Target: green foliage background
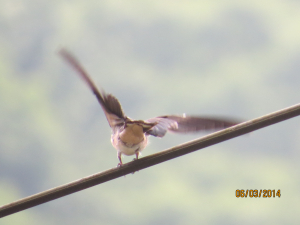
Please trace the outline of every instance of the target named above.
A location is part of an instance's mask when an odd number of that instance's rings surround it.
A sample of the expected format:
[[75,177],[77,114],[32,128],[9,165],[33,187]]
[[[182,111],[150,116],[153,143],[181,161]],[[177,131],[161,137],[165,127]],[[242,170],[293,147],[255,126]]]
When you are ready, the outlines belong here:
[[[136,119],[143,119],[166,114],[180,114],[224,116],[248,120],[299,103],[300,67],[300,0],[266,0],[226,1],[214,0],[192,1],[164,0],[160,1],[112,0],[83,1],[1,0],[0,15],[0,206],[19,199],[113,167],[117,164],[116,152],[110,144],[110,130],[102,111],[94,97],[76,74],[56,54],[61,47],[66,47],[77,56],[99,86],[119,98],[127,115]],[[261,224],[299,224],[300,152],[300,137],[299,117],[269,127],[136,173],[1,219],[0,225],[23,224],[106,224]],[[151,144],[142,154],[147,155],[195,138],[206,133],[180,136],[169,134],[163,139],[151,138]],[[282,198],[235,198],[235,189],[281,189]],[[131,161],[132,157],[126,157],[125,162]]]

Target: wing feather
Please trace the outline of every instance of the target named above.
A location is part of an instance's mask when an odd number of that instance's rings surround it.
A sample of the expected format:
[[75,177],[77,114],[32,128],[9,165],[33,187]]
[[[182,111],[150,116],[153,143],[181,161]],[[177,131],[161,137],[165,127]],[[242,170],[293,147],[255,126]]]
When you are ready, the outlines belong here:
[[234,120],[228,119],[203,117],[189,116],[178,116],[173,115],[169,116],[163,116],[152,118],[145,121],[154,123],[156,121],[157,125],[147,132],[148,134],[159,137],[163,137],[167,131],[178,133],[187,133],[200,131],[213,130],[217,130],[222,129],[238,124],[239,122]]
[[124,124],[126,117],[119,102],[117,98],[110,94],[106,94],[103,90],[101,91],[100,92],[92,80],[87,73],[74,56],[65,49],[61,49],[59,52],[60,55],[75,69],[90,88],[95,95],[103,110],[105,114],[109,124],[112,128],[116,126],[119,126]]

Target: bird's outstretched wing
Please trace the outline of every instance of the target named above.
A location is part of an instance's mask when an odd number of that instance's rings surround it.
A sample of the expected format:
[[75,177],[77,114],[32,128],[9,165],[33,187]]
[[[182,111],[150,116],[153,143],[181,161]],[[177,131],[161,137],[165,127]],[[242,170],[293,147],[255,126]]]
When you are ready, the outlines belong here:
[[234,120],[217,118],[210,118],[191,116],[177,116],[172,115],[168,116],[162,116],[153,118],[146,120],[146,122],[153,123],[158,123],[154,127],[147,132],[148,134],[159,137],[163,137],[167,131],[178,133],[187,133],[199,131],[210,130],[218,130],[223,129],[237,124],[240,122]]
[[119,102],[117,98],[110,94],[107,94],[103,91],[100,92],[85,70],[83,68],[74,56],[65,49],[60,49],[59,53],[78,73],[90,88],[95,95],[103,110],[105,114],[109,124],[112,128],[123,125],[126,119],[126,117]]

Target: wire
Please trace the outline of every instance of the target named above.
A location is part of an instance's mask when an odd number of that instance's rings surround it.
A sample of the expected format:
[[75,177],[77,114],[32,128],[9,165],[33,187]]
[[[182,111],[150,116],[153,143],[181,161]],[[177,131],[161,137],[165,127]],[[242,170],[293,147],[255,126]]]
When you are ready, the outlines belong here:
[[204,148],[233,138],[262,128],[291,118],[300,115],[300,104],[298,104],[260,117],[228,128],[208,135],[203,137],[171,148],[139,159],[135,161],[124,164],[120,167],[118,167],[98,173],[64,185],[30,196],[0,207],[0,218],[53,200],[60,198],[65,196],[117,178],[152,166],[166,161]]

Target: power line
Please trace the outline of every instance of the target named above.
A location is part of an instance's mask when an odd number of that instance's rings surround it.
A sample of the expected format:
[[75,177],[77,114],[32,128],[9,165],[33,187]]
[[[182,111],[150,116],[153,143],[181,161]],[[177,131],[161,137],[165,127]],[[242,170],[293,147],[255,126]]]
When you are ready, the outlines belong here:
[[233,138],[262,128],[294,117],[300,115],[300,104],[298,104],[260,117],[214,133],[208,135],[203,137],[171,148],[142,158],[135,161],[124,164],[120,167],[118,167],[95,174],[67,184],[30,196],[0,207],[0,218],[53,200],[85,189],[108,181],[149,167],[166,161],[204,148]]

